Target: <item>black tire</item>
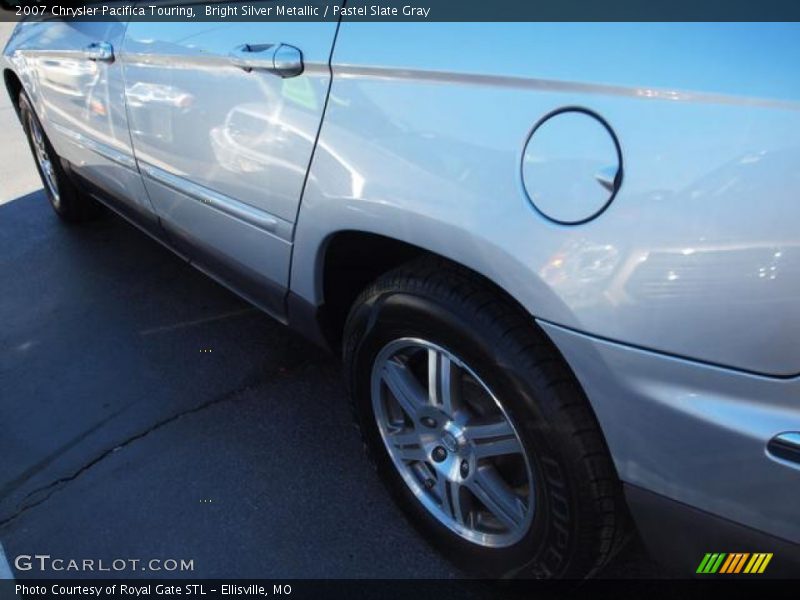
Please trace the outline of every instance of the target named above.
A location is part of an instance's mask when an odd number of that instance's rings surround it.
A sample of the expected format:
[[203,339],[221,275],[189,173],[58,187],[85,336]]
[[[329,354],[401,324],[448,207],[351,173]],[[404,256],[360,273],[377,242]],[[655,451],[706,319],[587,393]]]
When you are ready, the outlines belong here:
[[[613,556],[627,539],[628,519],[621,488],[600,428],[585,396],[563,358],[530,317],[477,276],[443,259],[423,258],[384,275],[360,295],[353,306],[345,326],[343,354],[346,377],[354,407],[354,415],[369,456],[390,493],[418,529],[453,562],[470,573],[491,577],[582,578],[596,574]],[[394,340],[407,337],[423,338],[454,353],[489,385],[516,429],[535,472],[536,508],[527,533],[514,545],[492,549],[466,540],[443,525],[420,503],[400,475],[386,449],[377,426],[370,395],[371,367],[381,349]]]
[[[62,220],[72,223],[78,223],[95,219],[103,213],[101,205],[96,201],[88,196],[81,193],[67,174],[61,159],[57,154],[44,131],[38,118],[27,96],[24,91],[19,94],[19,115],[38,171],[46,194],[53,210]],[[36,144],[32,130],[34,126],[38,127],[53,171],[53,178],[57,193],[52,190],[37,156]]]

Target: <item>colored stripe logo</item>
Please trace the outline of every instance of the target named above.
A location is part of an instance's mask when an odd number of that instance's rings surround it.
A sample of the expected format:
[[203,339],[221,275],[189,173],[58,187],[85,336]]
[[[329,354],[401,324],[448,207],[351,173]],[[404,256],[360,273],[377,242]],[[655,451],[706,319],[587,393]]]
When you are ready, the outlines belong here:
[[773,553],[706,553],[696,571],[697,574],[760,574],[764,573],[773,556]]

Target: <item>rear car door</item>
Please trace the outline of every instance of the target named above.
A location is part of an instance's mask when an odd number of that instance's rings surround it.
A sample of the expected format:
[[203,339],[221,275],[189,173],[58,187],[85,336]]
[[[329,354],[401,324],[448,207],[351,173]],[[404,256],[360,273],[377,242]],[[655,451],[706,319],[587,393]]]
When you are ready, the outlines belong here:
[[[329,60],[337,27],[336,22],[133,22],[128,27],[125,48],[125,77],[132,141],[145,185],[156,210],[175,244],[204,270],[277,317],[282,317],[289,273],[293,227],[330,84]],[[214,7],[242,8],[245,3],[214,3]],[[254,5],[271,6],[273,2],[261,2]],[[162,7],[178,3],[159,2]]]
[[[110,20],[102,22],[50,19],[42,22],[31,23],[26,31],[27,38],[20,46],[19,52],[26,62],[27,71],[33,75],[32,91],[35,107],[59,155],[69,161],[74,171],[93,187],[100,189],[111,205],[143,225],[155,226],[155,216],[137,170],[128,129],[124,93],[123,72],[119,55],[127,23],[121,20]],[[122,7],[133,2],[114,2],[106,4]]]

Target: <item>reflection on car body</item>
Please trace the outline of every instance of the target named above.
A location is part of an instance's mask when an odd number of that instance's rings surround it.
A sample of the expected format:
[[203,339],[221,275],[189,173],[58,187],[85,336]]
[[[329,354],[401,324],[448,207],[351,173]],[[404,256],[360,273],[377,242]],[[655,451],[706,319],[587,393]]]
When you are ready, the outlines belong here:
[[711,540],[759,544],[775,554],[769,569],[793,568],[800,536],[799,492],[800,440],[800,203],[800,81],[795,75],[800,33],[797,24],[603,23],[357,23],[341,22],[210,23],[45,21],[20,24],[5,51],[4,74],[55,211],[66,220],[82,220],[102,201],[256,306],[342,356],[358,422],[380,476],[423,531],[459,565],[489,576],[581,577],[596,574],[612,558],[632,519],[656,553],[672,556],[671,541],[680,539],[702,556]]

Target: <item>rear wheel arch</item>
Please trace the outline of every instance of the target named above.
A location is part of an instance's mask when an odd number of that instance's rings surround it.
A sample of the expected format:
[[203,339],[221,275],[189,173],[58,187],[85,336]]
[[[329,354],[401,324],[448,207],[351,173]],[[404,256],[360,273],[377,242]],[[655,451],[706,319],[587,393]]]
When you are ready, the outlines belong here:
[[41,178],[45,193],[55,213],[65,222],[76,223],[91,220],[103,214],[102,208],[97,201],[81,193],[68,173],[68,163],[62,160],[53,147],[26,92],[22,90],[18,96],[18,113],[38,172]]
[[440,260],[466,273],[529,317],[533,321],[533,315],[498,283],[468,266],[421,246],[397,238],[368,231],[352,229],[337,231],[329,235],[321,245],[316,262],[316,280],[324,315],[323,319],[329,343],[336,349],[340,345],[347,315],[359,294],[381,276],[409,262],[426,257],[435,260]]
[[[321,246],[317,274],[322,302],[321,327],[331,348],[338,354],[343,342],[343,336],[348,315],[361,294],[379,279],[394,270],[410,264],[422,264],[433,261],[466,277],[512,308],[519,315],[526,319],[548,344],[552,352],[557,355],[577,383],[577,378],[569,363],[547,333],[536,323],[535,316],[495,281],[467,266],[427,249],[396,238],[361,230],[341,230],[329,236]],[[583,390],[589,408],[595,421],[599,424],[595,410],[587,392]],[[357,276],[341,278],[341,274],[351,267]]]
[[[358,295],[346,326],[343,352],[347,382],[357,406],[358,423],[374,459],[378,459],[379,472],[390,471],[374,434],[365,401],[364,373],[375,350],[398,334],[407,339],[431,339],[435,345],[441,342],[473,365],[485,374],[494,369],[507,399],[521,390],[541,389],[538,401],[523,393],[528,403],[515,406],[517,417],[539,405],[536,415],[522,420],[531,431],[556,431],[569,433],[568,451],[571,458],[580,458],[581,465],[572,475],[562,470],[567,462],[546,459],[541,472],[550,480],[548,505],[568,507],[550,514],[573,514],[568,523],[551,520],[548,551],[556,562],[538,560],[533,572],[522,560],[526,555],[516,552],[479,556],[471,551],[442,541],[446,553],[457,552],[469,565],[495,577],[504,572],[506,560],[513,560],[520,573],[558,574],[572,576],[597,572],[623,545],[627,535],[629,519],[618,477],[603,434],[592,408],[564,357],[532,317],[486,279],[466,268],[440,257],[421,256],[381,276]],[[559,525],[571,529],[570,544],[558,548]],[[424,524],[435,544],[440,533]],[[591,556],[579,549],[584,542],[592,546]],[[563,562],[558,552],[581,558]],[[389,485],[395,496],[405,488],[394,484]],[[456,332],[460,326],[461,333],[447,340],[447,331]],[[559,501],[560,486],[564,486],[566,496]],[[411,508],[411,516],[419,517],[419,512]],[[485,561],[498,562],[491,567]]]
[[13,70],[9,69],[5,69],[3,73],[3,77],[6,88],[16,112],[19,116],[19,97],[24,88],[21,80]]

